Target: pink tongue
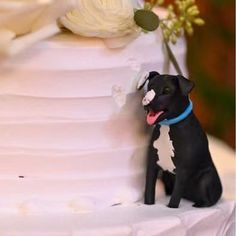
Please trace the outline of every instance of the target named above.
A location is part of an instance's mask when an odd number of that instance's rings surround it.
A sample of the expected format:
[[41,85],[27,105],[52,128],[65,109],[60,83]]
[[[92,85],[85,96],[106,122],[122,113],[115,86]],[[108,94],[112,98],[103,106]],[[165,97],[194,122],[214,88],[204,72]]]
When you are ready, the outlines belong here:
[[148,124],[151,125],[153,125],[160,115],[164,113],[164,111],[161,111],[156,113],[154,112],[149,112],[147,115],[147,119],[146,119]]

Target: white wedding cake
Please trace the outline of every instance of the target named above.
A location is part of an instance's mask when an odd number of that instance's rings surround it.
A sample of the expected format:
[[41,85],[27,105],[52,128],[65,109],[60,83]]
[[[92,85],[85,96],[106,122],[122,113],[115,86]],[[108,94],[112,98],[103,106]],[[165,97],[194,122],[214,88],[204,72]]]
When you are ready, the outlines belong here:
[[[155,235],[227,235],[226,232],[232,232],[234,202],[220,202],[218,206],[204,210],[196,210],[186,201],[179,210],[168,209],[163,199],[153,206],[143,206],[146,163],[146,152],[150,131],[144,121],[145,117],[141,102],[144,93],[136,90],[138,81],[149,71],[167,72],[169,64],[162,38],[161,31],[146,33],[134,30],[128,38],[119,36],[106,40],[95,37],[85,37],[66,32],[65,31],[36,43],[35,38],[41,39],[42,34],[48,35],[60,31],[55,24],[47,28],[15,41],[11,45],[4,42],[11,34],[4,29],[5,36],[0,41],[0,53],[6,49],[1,45],[12,46],[7,49],[10,55],[17,53],[17,55],[1,58],[0,63],[0,214],[0,235],[51,235],[102,235],[106,236]],[[185,63],[186,47],[185,39],[181,37],[175,46],[171,47],[185,75],[187,74]],[[86,28],[83,32],[86,36],[92,32]],[[171,65],[168,72],[177,74]],[[30,47],[22,51],[25,47],[24,43],[29,43]],[[210,217],[214,218],[215,224],[210,223]],[[68,25],[75,31],[74,26]],[[83,1],[85,5],[89,1]]]
[[[6,198],[1,198],[1,207],[18,212],[24,205],[24,210],[33,211],[47,211],[51,209],[76,211],[93,210],[98,208],[140,200],[143,196],[145,176],[145,163],[147,140],[148,136],[145,126],[143,109],[141,104],[142,94],[136,90],[138,80],[147,71],[157,70],[162,72],[164,65],[163,46],[160,33],[156,32],[141,35],[123,49],[108,49],[100,39],[90,39],[67,34],[63,34],[38,44],[18,55],[1,63],[0,79],[0,133],[0,164],[2,180],[0,184]],[[178,60],[184,68],[185,54],[185,44],[183,39],[174,48]]]

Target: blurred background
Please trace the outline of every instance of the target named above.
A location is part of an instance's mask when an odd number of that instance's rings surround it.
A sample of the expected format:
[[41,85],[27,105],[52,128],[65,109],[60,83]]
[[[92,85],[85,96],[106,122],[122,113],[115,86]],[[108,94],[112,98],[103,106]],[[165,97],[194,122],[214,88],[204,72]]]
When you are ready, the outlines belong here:
[[[190,78],[191,80],[195,81],[196,85],[191,97],[195,104],[195,111],[202,125],[207,132],[223,140],[232,147],[235,148],[235,4],[234,0],[206,0],[208,1],[195,0],[201,11],[201,17],[205,20],[206,24],[202,27],[194,27],[194,37],[187,37],[188,47],[187,62]],[[166,4],[175,2],[172,0],[165,0]]]
[[195,110],[200,120],[207,132],[227,142],[230,146],[235,148],[235,4],[234,0],[213,0],[203,1],[199,0],[196,1],[200,8],[202,17],[204,18],[206,23],[204,27],[195,27],[195,32],[194,37],[188,38],[188,50],[187,61],[190,77],[197,84],[193,94],[193,99],[198,106],[195,106]]

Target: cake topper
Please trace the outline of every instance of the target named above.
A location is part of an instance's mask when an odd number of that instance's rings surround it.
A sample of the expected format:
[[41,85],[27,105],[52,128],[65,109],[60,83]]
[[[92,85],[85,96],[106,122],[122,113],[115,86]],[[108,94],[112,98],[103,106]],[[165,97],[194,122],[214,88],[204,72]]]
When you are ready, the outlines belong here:
[[[220,179],[211,157],[209,150],[207,137],[195,115],[192,110],[193,106],[188,96],[194,86],[193,82],[185,78],[181,75],[161,75],[156,72],[150,72],[149,76],[141,84],[138,88],[140,89],[147,83],[147,92],[143,100],[143,104],[144,108],[147,112],[147,123],[154,126],[152,137],[149,145],[146,177],[145,198],[145,204],[155,204],[155,186],[158,176],[164,183],[166,194],[171,196],[168,206],[171,208],[178,208],[182,197],[193,202],[195,207],[208,207],[213,205],[220,199],[222,192],[222,187]],[[164,139],[170,144],[168,149]]]

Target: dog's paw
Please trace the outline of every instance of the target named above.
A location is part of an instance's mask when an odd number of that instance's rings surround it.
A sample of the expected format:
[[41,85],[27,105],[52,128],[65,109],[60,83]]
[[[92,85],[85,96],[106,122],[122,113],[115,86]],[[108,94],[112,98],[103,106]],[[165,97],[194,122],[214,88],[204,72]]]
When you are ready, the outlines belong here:
[[154,205],[155,203],[155,201],[150,201],[146,200],[145,199],[144,204],[149,205]]
[[155,198],[153,197],[145,197],[144,202],[144,204],[149,205],[154,205],[155,203]]
[[202,203],[196,203],[192,205],[193,207],[198,208],[202,208],[207,207],[207,205]]
[[178,205],[172,204],[169,203],[167,206],[168,208],[172,208],[175,209],[179,207]]

